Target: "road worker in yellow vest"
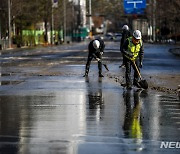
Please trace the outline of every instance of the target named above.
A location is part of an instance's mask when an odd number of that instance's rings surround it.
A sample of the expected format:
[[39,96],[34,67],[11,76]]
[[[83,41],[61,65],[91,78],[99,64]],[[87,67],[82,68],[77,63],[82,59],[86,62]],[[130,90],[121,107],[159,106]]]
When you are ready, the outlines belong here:
[[144,54],[144,51],[142,37],[141,32],[139,30],[135,30],[133,33],[133,36],[127,38],[122,48],[122,52],[124,55],[124,59],[126,70],[125,74],[126,80],[126,85],[127,89],[132,89],[131,72],[131,66],[134,70],[134,74],[133,85],[139,88],[142,87],[139,84],[139,77],[134,65],[133,66],[133,61],[135,62],[138,68],[142,68],[142,62]]

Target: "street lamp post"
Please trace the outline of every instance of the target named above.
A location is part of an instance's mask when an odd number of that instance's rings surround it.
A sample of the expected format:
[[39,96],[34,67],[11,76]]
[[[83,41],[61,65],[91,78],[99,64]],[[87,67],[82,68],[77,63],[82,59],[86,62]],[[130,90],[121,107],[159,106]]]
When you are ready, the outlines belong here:
[[54,11],[54,8],[52,6],[52,12],[51,23],[52,21],[51,26],[51,43],[53,46],[54,42],[54,33],[53,35],[54,27],[54,13],[53,15]]
[[64,43],[66,43],[66,0],[63,0],[64,12],[64,26],[63,24],[64,30]]
[[153,42],[157,41],[156,40],[156,0],[153,0],[153,16],[152,14],[153,18]]
[[[1,44],[1,15],[0,17],[0,46]],[[1,8],[0,10],[1,12]],[[0,48],[0,50],[1,50],[1,49]]]
[[11,47],[11,4],[10,0],[8,0],[8,32],[9,30],[8,37],[8,45],[10,49]]
[[78,0],[78,40],[80,43],[81,39],[81,35],[80,37],[81,33],[81,7],[80,0]]
[[52,7],[51,12],[51,45],[55,44],[54,43],[54,33],[53,35],[54,27],[54,0],[52,0],[51,9]]
[[91,4],[91,0],[89,0],[89,16],[90,14],[89,19],[89,29],[91,33],[92,20],[92,11]]

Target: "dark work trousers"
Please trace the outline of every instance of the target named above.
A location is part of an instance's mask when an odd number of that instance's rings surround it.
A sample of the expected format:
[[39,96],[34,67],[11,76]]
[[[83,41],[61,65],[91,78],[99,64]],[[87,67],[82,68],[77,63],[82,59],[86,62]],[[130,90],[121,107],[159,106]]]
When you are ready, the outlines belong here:
[[[86,72],[84,72],[88,74],[89,72],[90,65],[93,58],[94,58],[92,54],[90,53],[89,53],[86,65]],[[102,73],[102,64],[103,63],[99,62],[98,63],[99,74]],[[94,54],[98,57],[96,58],[99,58],[101,60],[102,59],[102,55],[99,53]]]
[[125,57],[123,53],[121,52],[122,53],[123,63],[121,63],[125,65]]
[[123,45],[120,46],[120,50],[122,57],[122,62],[123,60],[122,65],[125,65],[125,57],[122,51],[123,50],[122,47]]
[[122,56],[122,62],[123,60],[122,64],[125,65],[125,59],[124,61],[125,57],[122,51],[122,47],[120,47],[120,51]]
[[[131,69],[132,67],[134,71],[134,75],[133,84],[137,83],[139,80],[139,76],[134,65],[132,61],[125,57],[124,58],[126,70],[125,74],[126,80],[126,85],[128,86],[132,86],[131,75]],[[139,61],[137,58],[135,62],[139,70]]]

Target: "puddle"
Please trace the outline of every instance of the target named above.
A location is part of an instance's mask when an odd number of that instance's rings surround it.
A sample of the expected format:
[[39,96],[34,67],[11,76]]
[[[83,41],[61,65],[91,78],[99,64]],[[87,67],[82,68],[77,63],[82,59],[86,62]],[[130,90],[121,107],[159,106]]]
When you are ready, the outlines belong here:
[[[7,90],[5,94],[0,92],[0,99],[1,103],[0,112],[0,119],[1,123],[0,128],[0,143],[1,145],[0,150],[4,152],[10,152],[14,150],[14,152],[22,151],[25,153],[50,153],[53,151],[53,153],[76,153],[80,154],[87,153],[119,153],[120,150],[126,153],[147,153],[151,151],[154,153],[163,153],[166,149],[160,150],[160,145],[161,141],[179,141],[178,119],[172,120],[172,114],[167,109],[165,105],[171,105],[178,100],[172,95],[167,97],[160,93],[153,93],[149,91],[138,90],[136,89],[129,91],[124,90],[120,85],[115,82],[111,82],[108,78],[101,79],[96,76],[91,76],[87,79],[80,77],[57,77],[41,77],[31,78],[24,83]],[[180,113],[178,105],[171,108],[174,113]],[[22,81],[14,81],[13,85]],[[176,153],[176,149],[172,149]]]
[[6,85],[17,85],[25,81],[0,81],[0,84],[1,86]]

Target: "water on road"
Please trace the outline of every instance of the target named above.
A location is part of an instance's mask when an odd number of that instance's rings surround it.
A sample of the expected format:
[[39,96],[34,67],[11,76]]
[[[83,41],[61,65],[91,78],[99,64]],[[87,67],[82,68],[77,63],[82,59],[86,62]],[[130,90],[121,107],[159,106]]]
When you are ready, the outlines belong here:
[[[26,79],[21,79],[23,82],[7,82],[1,85],[0,94],[1,103],[0,112],[0,148],[2,153],[69,153],[90,154],[95,153],[112,154],[121,153],[153,153],[173,152],[180,152],[176,149],[160,149],[161,141],[179,141],[180,122],[178,101],[175,96],[165,96],[158,93],[149,93],[146,91],[136,89],[128,91],[107,78],[100,79],[94,72],[87,79],[80,76],[73,75],[69,76],[53,76],[33,77]],[[83,70],[85,66],[67,65],[63,67],[67,71],[72,69]],[[173,108],[177,108],[177,115],[174,111]],[[92,69],[96,67],[92,65]]]
[[[106,48],[105,58],[107,61],[114,58],[114,63],[108,64],[110,68],[110,72],[103,72],[106,74],[104,78],[98,78],[97,63],[93,62],[90,71],[88,79],[83,77],[84,69],[84,64],[77,62],[83,59],[85,64],[86,57],[86,53],[79,54],[80,50],[72,51],[68,48],[70,53],[66,52],[53,54],[49,54],[45,51],[27,55],[25,55],[30,53],[26,51],[24,55],[17,53],[17,57],[11,55],[3,55],[1,61],[3,64],[0,68],[1,75],[0,80],[0,153],[21,154],[32,154],[36,153],[43,154],[105,154],[126,154],[141,153],[145,154],[150,153],[156,154],[167,153],[179,153],[179,148],[161,148],[162,142],[170,142],[179,143],[180,123],[180,109],[179,98],[174,94],[161,93],[150,89],[146,91],[141,89],[135,89],[128,91],[122,87],[116,82],[112,78],[108,77],[108,73],[123,73],[123,70],[119,70],[119,60],[117,56],[109,56],[115,54]],[[145,57],[145,68],[143,73],[157,71],[155,67],[161,68],[157,60],[153,60],[151,56],[151,52],[147,52],[147,57]],[[163,70],[170,70],[170,63],[167,63],[168,67]],[[150,51],[151,45],[146,48]],[[177,69],[176,63],[172,63]],[[164,64],[164,60],[159,61]],[[168,56],[164,55],[166,60]],[[154,67],[150,65],[154,63]]]

